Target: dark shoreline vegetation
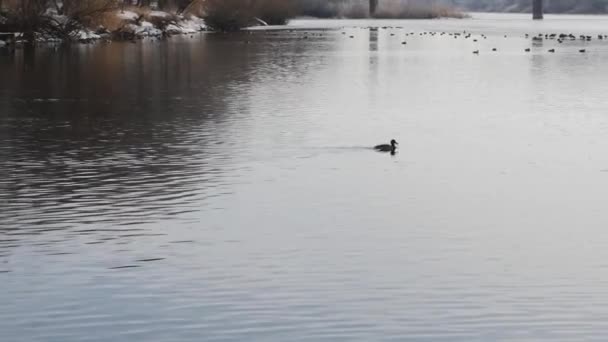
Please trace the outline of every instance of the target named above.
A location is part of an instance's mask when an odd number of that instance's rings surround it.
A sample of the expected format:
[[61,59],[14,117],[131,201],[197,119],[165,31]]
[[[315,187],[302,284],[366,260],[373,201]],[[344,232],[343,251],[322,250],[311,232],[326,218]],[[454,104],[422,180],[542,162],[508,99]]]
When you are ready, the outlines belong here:
[[[176,34],[188,34],[203,30],[222,31],[236,31],[252,25],[285,25],[291,17],[306,16],[325,18],[368,18],[368,0],[104,0],[0,0],[0,46],[7,45],[34,44],[38,42],[88,42],[98,40],[134,40],[149,36],[161,37]],[[443,17],[463,17],[462,13],[453,10],[449,7],[440,5],[420,5],[419,0],[394,0],[386,3],[381,2],[374,17],[381,18],[413,18],[423,19]]]
[[3,32],[5,44],[32,44],[38,42],[78,41],[83,42],[102,39],[133,39],[148,36],[156,36],[196,32],[205,28],[201,17],[203,0],[155,0],[153,8],[150,0],[125,1],[121,0],[0,0],[0,36]]

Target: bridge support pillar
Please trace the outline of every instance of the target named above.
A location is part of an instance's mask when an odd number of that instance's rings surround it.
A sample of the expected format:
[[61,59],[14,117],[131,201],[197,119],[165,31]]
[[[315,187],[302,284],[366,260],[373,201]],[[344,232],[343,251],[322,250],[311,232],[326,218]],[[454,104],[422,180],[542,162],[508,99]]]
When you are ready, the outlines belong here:
[[372,17],[375,15],[378,4],[378,0],[369,0],[369,9],[370,17]]
[[533,18],[534,20],[538,20],[543,19],[543,0],[532,0],[533,2]]

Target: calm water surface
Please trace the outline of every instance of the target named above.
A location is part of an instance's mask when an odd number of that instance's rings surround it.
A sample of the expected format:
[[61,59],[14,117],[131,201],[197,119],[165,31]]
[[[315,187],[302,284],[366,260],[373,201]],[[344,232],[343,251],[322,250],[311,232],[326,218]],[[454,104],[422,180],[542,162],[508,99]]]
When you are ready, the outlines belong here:
[[[526,41],[524,33],[608,34],[608,17],[550,17],[540,23],[518,15],[483,15],[465,20],[400,21],[293,21],[294,31],[265,31],[231,35],[209,34],[157,42],[102,44],[0,54],[0,340],[9,342],[136,341],[492,341],[500,340],[561,341],[605,340],[608,330],[608,80],[608,41]],[[402,145],[396,156],[375,153],[369,147],[396,138]],[[469,31],[479,40],[418,34],[428,31]],[[396,27],[369,31],[368,25]]]

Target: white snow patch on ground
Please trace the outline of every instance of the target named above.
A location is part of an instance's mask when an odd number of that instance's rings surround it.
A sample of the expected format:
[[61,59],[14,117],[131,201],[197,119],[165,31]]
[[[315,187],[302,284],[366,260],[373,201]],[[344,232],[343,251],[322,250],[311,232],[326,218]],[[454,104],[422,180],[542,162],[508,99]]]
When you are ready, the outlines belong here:
[[124,20],[135,20],[140,16],[136,13],[131,11],[121,11],[117,13],[117,17]]
[[75,33],[75,38],[78,40],[96,40],[101,39],[101,36],[91,31],[87,30],[80,30]]
[[0,41],[0,47],[3,47],[7,45],[7,43],[1,40]]
[[170,16],[170,14],[166,12],[160,11],[151,11],[148,15],[151,17],[158,17],[165,18]]
[[183,33],[182,30],[182,28],[178,26],[173,24],[169,24],[165,29],[166,32],[170,34],[179,34]]
[[169,34],[191,34],[207,30],[207,27],[203,19],[196,17],[191,17],[188,19],[183,18],[176,24],[170,24],[165,28],[165,32]]
[[207,26],[202,18],[194,17],[189,18],[191,19],[184,19],[180,24],[183,28],[189,30],[187,33],[202,31],[207,30]]
[[162,35],[163,32],[159,29],[155,27],[152,23],[145,21],[143,21],[140,26],[133,25],[133,24],[129,25],[129,27],[133,32],[134,33],[139,36],[158,36]]

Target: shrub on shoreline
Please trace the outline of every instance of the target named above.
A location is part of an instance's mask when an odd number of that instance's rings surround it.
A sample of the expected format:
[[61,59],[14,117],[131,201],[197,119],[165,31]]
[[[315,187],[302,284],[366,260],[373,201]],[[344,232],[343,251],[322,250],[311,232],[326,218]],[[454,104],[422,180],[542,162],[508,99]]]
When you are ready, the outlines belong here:
[[[204,0],[177,0],[149,1],[139,0],[138,3],[146,5],[139,6],[128,0],[0,0],[0,32],[18,33],[19,38],[16,42],[20,44],[32,44],[38,41],[79,41],[86,42],[98,39],[134,39],[146,36],[153,36],[192,33],[206,29],[205,25],[200,18],[192,15],[199,11]],[[174,8],[176,12],[153,11],[150,5],[159,6],[161,4],[166,8]],[[190,14],[182,15],[185,11]]]
[[255,15],[263,20],[270,25],[285,25],[291,17],[295,16],[295,9],[292,0],[256,0],[254,7],[254,11]]
[[204,18],[208,26],[215,30],[224,31],[236,31],[249,25],[255,17],[254,13],[253,2],[252,0],[206,0],[204,7]]
[[253,24],[258,18],[271,25],[283,25],[287,23],[289,19],[295,15],[295,13],[292,0],[206,0],[203,7],[205,12],[204,18],[208,26],[219,31],[236,31]]
[[3,12],[4,20],[0,24],[0,31],[9,32],[22,32],[24,40],[31,43],[35,41],[36,34],[52,36],[61,39],[69,39],[71,34],[77,30],[86,26],[94,18],[114,8],[116,4],[116,0],[64,0],[61,2],[54,2],[50,3],[45,0],[5,0],[3,3]]

